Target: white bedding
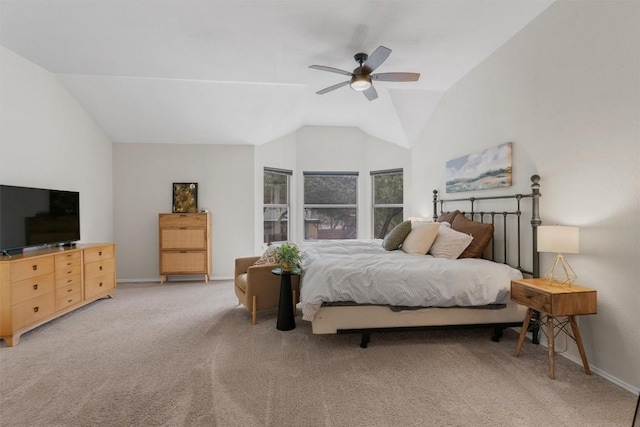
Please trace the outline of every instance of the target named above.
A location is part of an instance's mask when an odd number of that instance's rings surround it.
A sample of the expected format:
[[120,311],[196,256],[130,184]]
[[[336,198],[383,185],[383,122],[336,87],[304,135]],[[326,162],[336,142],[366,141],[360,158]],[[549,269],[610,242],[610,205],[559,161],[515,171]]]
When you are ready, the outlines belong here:
[[360,304],[372,304],[427,307],[478,306],[497,303],[505,303],[508,299],[511,280],[523,278],[521,272],[507,265],[479,259],[466,259],[450,260],[424,255],[406,254],[400,250],[387,251],[382,248],[381,240],[339,240],[311,242],[305,244],[302,253],[302,278],[300,295],[304,320],[312,321],[322,302],[350,301]]

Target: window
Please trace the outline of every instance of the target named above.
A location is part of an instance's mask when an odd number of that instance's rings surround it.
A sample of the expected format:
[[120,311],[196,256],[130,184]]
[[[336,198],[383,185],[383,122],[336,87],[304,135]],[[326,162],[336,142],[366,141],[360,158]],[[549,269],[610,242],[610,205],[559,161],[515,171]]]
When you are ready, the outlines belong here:
[[289,210],[290,178],[293,171],[269,168],[264,168],[263,191],[263,242],[268,243],[276,241],[285,241],[289,240]]
[[327,239],[355,239],[357,235],[357,198],[358,172],[304,172],[304,240]]
[[392,170],[374,171],[370,172],[372,179],[372,190],[373,238],[384,238],[395,226],[403,221],[403,169],[394,169]]

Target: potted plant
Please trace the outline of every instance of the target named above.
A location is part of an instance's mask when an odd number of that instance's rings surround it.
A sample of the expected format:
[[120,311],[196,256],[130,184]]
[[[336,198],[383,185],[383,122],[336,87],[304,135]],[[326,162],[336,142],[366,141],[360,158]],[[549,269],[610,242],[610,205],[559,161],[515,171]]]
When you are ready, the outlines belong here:
[[300,264],[301,260],[300,252],[298,247],[292,243],[286,242],[281,245],[276,247],[274,251],[277,260],[283,272],[290,272],[296,268]]

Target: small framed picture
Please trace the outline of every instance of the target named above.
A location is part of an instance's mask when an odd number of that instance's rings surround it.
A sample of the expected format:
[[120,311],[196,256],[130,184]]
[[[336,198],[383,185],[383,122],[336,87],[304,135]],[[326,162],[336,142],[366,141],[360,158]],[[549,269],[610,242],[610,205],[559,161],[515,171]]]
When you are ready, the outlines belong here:
[[172,213],[197,213],[197,183],[173,183],[173,206]]

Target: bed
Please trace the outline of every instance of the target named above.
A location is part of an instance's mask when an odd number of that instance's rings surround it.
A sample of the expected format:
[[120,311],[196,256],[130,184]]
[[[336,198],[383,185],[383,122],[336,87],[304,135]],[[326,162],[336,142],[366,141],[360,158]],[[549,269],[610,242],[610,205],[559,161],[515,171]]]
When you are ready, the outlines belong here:
[[[313,242],[305,245],[303,252],[301,291],[303,319],[311,322],[313,334],[334,334],[357,333],[362,335],[360,346],[366,349],[373,333],[403,330],[482,327],[493,328],[492,340],[498,341],[506,327],[521,326],[527,309],[511,301],[509,295],[510,281],[524,276],[539,277],[539,260],[536,245],[537,227],[542,223],[539,216],[540,178],[535,174],[531,179],[531,193],[485,197],[441,199],[434,189],[433,202],[434,221],[454,210],[475,223],[490,224],[493,232],[489,245],[482,253],[484,259],[470,258],[451,260],[425,255],[407,254],[400,250],[384,251],[380,240],[357,240]],[[530,217],[528,227],[520,218],[527,213]],[[526,256],[528,269],[521,265]]]

